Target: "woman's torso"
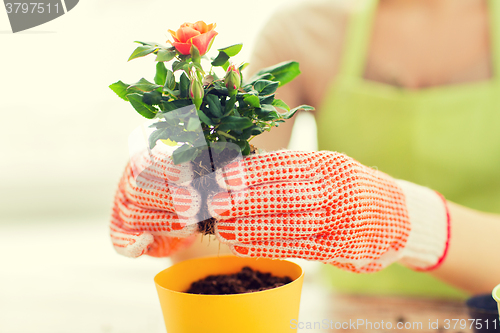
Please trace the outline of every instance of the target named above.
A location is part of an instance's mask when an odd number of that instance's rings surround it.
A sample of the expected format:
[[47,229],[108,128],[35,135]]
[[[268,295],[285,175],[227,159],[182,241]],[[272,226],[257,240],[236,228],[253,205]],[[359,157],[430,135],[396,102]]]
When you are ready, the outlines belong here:
[[[485,25],[481,26],[481,12],[475,13],[473,23],[467,22],[485,41],[474,44],[474,38],[470,42],[483,50],[465,52],[459,61],[437,59],[426,74],[425,63],[432,59],[430,50],[422,51],[420,65],[411,48],[411,41],[400,42],[401,48],[387,46],[393,36],[395,45],[404,35],[404,29],[390,33],[390,27],[383,26],[383,11],[376,17],[377,0],[360,1],[363,5],[351,18],[346,36],[338,75],[326,91],[317,116],[319,149],[341,151],[369,166],[375,167],[393,176],[427,186],[441,192],[447,199],[478,210],[500,213],[500,89],[497,70],[500,56],[497,51],[500,37],[499,23],[487,18],[500,13],[498,1],[490,0],[484,14]],[[332,269],[332,277],[341,288],[358,291],[372,290],[395,292],[439,295],[461,295],[455,291],[427,275],[394,265],[382,272],[367,276],[355,275]],[[452,65],[457,66],[456,76]],[[399,54],[389,54],[391,49]]]

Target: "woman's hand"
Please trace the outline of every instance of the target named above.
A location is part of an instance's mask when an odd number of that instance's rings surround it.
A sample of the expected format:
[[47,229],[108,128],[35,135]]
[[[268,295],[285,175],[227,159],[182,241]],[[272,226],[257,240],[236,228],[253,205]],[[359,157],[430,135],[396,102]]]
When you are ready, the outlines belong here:
[[350,271],[363,272],[377,271],[399,259],[415,269],[431,269],[442,261],[446,252],[449,232],[449,221],[444,200],[435,192],[411,183],[395,180],[383,173],[365,166],[343,154],[325,151],[308,153],[304,152],[281,151],[268,154],[251,156],[225,167],[222,172],[231,191],[213,196],[209,202],[209,211],[220,220],[216,225],[216,234],[221,242],[229,244],[234,253],[241,256],[258,256],[276,258],[296,257],[330,263]]
[[164,146],[159,144],[151,151],[146,151],[133,157],[127,166],[119,184],[114,203],[110,228],[112,242],[117,252],[130,257],[137,257],[143,254],[159,257],[170,255],[176,250],[189,244],[193,239],[192,235],[196,232],[197,226],[195,217],[200,207],[200,201],[196,191],[190,185],[190,181],[195,177],[189,164],[174,165]]

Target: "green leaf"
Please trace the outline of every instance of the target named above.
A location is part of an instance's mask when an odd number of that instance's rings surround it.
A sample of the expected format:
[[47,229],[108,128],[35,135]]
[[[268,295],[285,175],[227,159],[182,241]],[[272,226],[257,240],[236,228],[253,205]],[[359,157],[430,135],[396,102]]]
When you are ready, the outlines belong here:
[[197,110],[197,113],[201,121],[207,125],[211,126],[215,126],[216,124],[207,116],[206,116],[204,112],[200,110]]
[[182,61],[174,61],[172,65],[172,71],[175,72],[182,69],[187,70],[188,68],[186,67],[190,65],[186,62]]
[[273,66],[265,68],[259,71],[255,76],[270,74],[274,77],[270,80],[279,82],[280,87],[281,86],[291,81],[300,74],[299,66],[298,62],[292,61],[283,62]]
[[276,108],[273,106],[269,104],[262,104],[261,107],[262,110],[272,112],[276,112]]
[[256,125],[254,125],[249,128],[245,129],[240,137],[240,139],[248,140],[251,136],[253,136],[261,134],[263,131],[263,129]]
[[154,78],[154,82],[157,84],[162,86],[165,85],[166,77],[167,73],[167,69],[164,64],[163,62],[158,62],[156,65],[156,73]]
[[236,55],[241,51],[243,44],[241,43],[239,44],[237,44],[229,46],[224,48],[218,49],[218,51],[222,51],[223,52],[230,57],[232,57]]
[[266,121],[270,121],[275,120],[283,118],[282,117],[276,110],[272,105],[267,104],[263,104],[261,108],[255,110],[255,115],[257,115],[260,120]]
[[202,64],[196,63],[193,62],[192,65],[194,67],[201,73],[203,74],[206,72],[202,69],[204,68],[200,65]]
[[242,130],[246,128],[250,127],[254,124],[253,123],[249,118],[233,116],[228,116],[224,118],[223,119],[221,125],[219,125],[218,129],[222,131],[235,130]]
[[260,105],[260,101],[258,97],[254,95],[247,95],[244,97],[244,101],[249,105],[256,108],[258,108],[262,105]]
[[209,107],[209,109],[210,113],[214,115],[215,117],[219,118],[223,117],[222,109],[221,104],[219,99],[216,95],[208,94],[205,98],[206,101]]
[[289,111],[290,111],[290,109],[288,105],[283,101],[279,99],[274,99],[272,103],[273,106]]
[[229,94],[227,88],[225,86],[217,84],[213,84],[212,86],[220,95],[224,95],[227,96]]
[[201,57],[198,48],[193,44],[192,43],[190,50],[190,54],[193,62],[196,63],[200,63],[201,61]]
[[175,101],[164,102],[162,103],[164,108],[166,112],[172,111],[189,105],[193,105],[194,108],[194,106],[191,101],[192,100],[173,100]]
[[157,91],[154,91],[150,92],[144,93],[142,101],[146,104],[151,105],[160,105],[162,102],[162,98],[161,100],[162,94],[162,93]]
[[233,108],[234,108],[236,101],[236,95],[232,95],[229,100],[226,101],[224,113],[225,116],[229,115]]
[[201,126],[200,119],[197,117],[190,117],[187,125],[186,128],[189,131],[194,131],[200,128],[201,128]]
[[165,87],[163,87],[163,92],[170,94],[172,96],[179,96],[180,92],[179,90],[171,90]]
[[164,85],[163,90],[169,92],[174,95],[171,91],[173,91],[175,88],[176,83],[175,81],[175,77],[172,71],[171,71],[167,69],[166,72],[165,81]]
[[264,104],[272,104],[274,100],[275,95],[273,93],[272,95],[264,96],[259,96],[259,98],[261,105]]
[[190,55],[185,55],[179,54],[178,58],[183,62],[187,62],[190,57]]
[[176,53],[175,50],[170,50],[161,48],[158,51],[156,59],[157,62],[167,62],[171,60],[175,57]]
[[159,121],[155,123],[154,123],[149,126],[150,128],[154,128],[153,127],[157,129],[164,128],[165,128],[169,126],[170,126],[170,124],[164,121]]
[[142,57],[154,52],[157,48],[158,47],[153,47],[148,45],[144,45],[136,48],[131,55],[128,60],[129,61],[136,58]]
[[238,145],[234,142],[228,142],[225,137],[219,136],[220,141],[214,143],[210,143],[210,147],[215,153],[219,153],[223,151],[226,152],[225,156],[226,158],[220,159],[221,158],[215,158],[213,162],[216,169],[222,168],[230,162],[240,154],[241,150]]
[[[154,42],[147,42],[137,41],[133,41],[136,43],[142,44],[144,46],[156,47],[167,48],[167,47],[158,43]],[[172,49],[175,47],[171,47],[168,49]]]
[[314,110],[314,107],[306,105],[302,105],[300,106],[295,108],[290,110],[290,111],[283,114],[282,115],[283,118],[286,119],[290,119],[297,111],[301,110],[305,111],[309,111]]
[[265,73],[260,75],[255,75],[251,77],[250,81],[248,82],[245,81],[243,86],[246,91],[250,90],[255,82],[259,80],[271,80],[275,77],[271,74],[269,73]]
[[228,71],[227,70],[230,64],[229,60],[227,61],[221,66],[224,70],[224,71]]
[[261,90],[260,95],[265,96],[275,93],[279,85],[279,82],[275,82],[272,84],[270,84],[266,86]]
[[187,144],[184,144],[173,152],[172,156],[174,164],[178,164],[177,165],[182,163],[191,161],[195,159],[198,154],[198,149],[194,148]]
[[220,51],[218,55],[212,62],[212,66],[221,66],[225,64],[229,59],[230,58],[225,52],[221,51]]
[[143,78],[142,77],[139,81],[131,85],[127,88],[129,90],[134,88],[144,92],[149,92],[155,90],[161,86],[150,82],[147,80]]
[[189,90],[190,82],[186,74],[184,73],[182,73],[180,77],[180,97],[183,98],[188,98],[189,96]]
[[161,139],[168,139],[168,131],[166,128],[162,128],[155,131],[150,135],[148,139],[149,143],[150,149],[152,149],[156,146],[156,142]]
[[279,85],[279,82],[272,81],[268,80],[258,80],[253,85],[256,91],[258,91],[260,95],[264,96],[272,94],[275,92]]
[[281,117],[279,113],[275,111],[270,111],[272,112],[259,112],[259,114],[258,116],[260,120],[269,122],[270,121],[279,120]]
[[254,89],[258,92],[261,92],[263,88],[267,85],[271,83],[274,83],[274,81],[266,80],[257,80],[253,85]]
[[251,149],[249,143],[245,140],[241,140],[243,141],[238,141],[236,142],[237,144],[241,149],[241,154],[245,156],[249,154]]
[[217,134],[219,134],[221,136],[231,139],[236,141],[237,139],[233,136],[229,134],[219,130],[218,132],[217,130]]
[[[256,125],[255,125],[248,129],[250,132],[252,136],[261,134],[263,131],[264,130],[260,127]],[[246,129],[245,131],[247,131]]]
[[172,132],[169,137],[169,139],[178,142],[183,142],[192,143],[197,142],[198,137],[199,137],[198,133],[191,131],[186,131],[182,128],[182,124],[178,126],[173,128],[171,128]]
[[144,103],[142,100],[143,96],[139,94],[135,93],[133,94],[129,94],[127,97],[130,102],[136,111],[144,117],[148,119],[150,119],[154,118],[157,112],[157,110],[153,107]]
[[243,64],[239,66],[239,72],[241,73],[249,64],[250,63],[243,63]]
[[124,83],[120,80],[110,85],[109,88],[115,92],[119,97],[126,101],[128,101],[128,99],[126,96],[130,93],[128,92],[127,91],[127,87],[128,89],[129,85]]

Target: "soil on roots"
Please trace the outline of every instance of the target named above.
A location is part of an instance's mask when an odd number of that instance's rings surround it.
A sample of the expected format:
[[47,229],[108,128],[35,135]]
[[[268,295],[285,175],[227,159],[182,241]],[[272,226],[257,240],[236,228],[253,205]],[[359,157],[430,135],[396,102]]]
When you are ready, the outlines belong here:
[[[192,164],[195,177],[192,182],[192,186],[200,193],[202,200],[200,210],[196,218],[200,221],[198,224],[198,231],[204,235],[215,235],[215,224],[217,220],[211,216],[208,210],[207,199],[212,195],[222,190],[216,180],[215,170],[224,166],[235,159],[238,153],[233,150],[226,149],[218,153],[214,152],[212,148],[205,150],[191,162]],[[258,149],[254,146],[250,144],[251,150],[250,154],[258,154]]]
[[212,217],[199,222],[198,227],[198,231],[204,235],[214,235],[215,233],[215,223],[218,221],[214,218]]

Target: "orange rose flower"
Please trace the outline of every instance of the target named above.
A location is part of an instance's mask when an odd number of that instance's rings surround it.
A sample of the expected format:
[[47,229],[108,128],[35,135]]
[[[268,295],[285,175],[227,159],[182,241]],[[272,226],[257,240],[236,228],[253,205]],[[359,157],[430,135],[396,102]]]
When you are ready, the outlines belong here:
[[178,52],[184,55],[190,54],[191,45],[195,45],[201,55],[203,55],[209,50],[214,38],[218,33],[213,30],[216,27],[216,23],[208,25],[204,21],[199,21],[195,23],[183,23],[176,32],[169,30],[175,42],[171,42]]

